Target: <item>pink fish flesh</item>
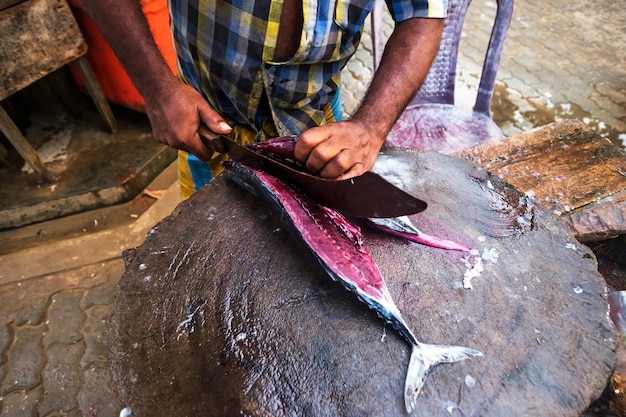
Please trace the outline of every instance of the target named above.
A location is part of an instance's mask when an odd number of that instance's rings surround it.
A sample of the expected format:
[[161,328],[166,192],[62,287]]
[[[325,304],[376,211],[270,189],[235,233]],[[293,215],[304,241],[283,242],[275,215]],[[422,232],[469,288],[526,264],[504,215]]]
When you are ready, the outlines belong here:
[[296,137],[294,136],[285,136],[283,137],[274,138],[267,141],[255,143],[250,146],[257,152],[288,165],[293,168],[298,169],[293,156],[294,152]]
[[338,281],[387,322],[411,345],[411,354],[405,381],[404,398],[406,410],[409,414],[414,408],[425,378],[432,367],[441,363],[450,363],[476,356],[482,356],[481,352],[473,349],[459,346],[431,345],[419,342],[402,317],[389,292],[385,282],[377,266],[362,243],[362,236],[359,228],[353,225],[337,212],[317,204],[306,195],[275,177],[261,171],[233,162],[227,162],[226,166],[228,174],[239,184],[256,195],[269,201],[280,212],[282,223],[308,250],[332,279]]
[[423,233],[415,227],[407,216],[402,216],[393,218],[370,218],[368,219],[373,226],[388,233],[393,234],[407,240],[433,247],[464,252],[469,252],[470,248],[465,245],[449,240],[444,239]]

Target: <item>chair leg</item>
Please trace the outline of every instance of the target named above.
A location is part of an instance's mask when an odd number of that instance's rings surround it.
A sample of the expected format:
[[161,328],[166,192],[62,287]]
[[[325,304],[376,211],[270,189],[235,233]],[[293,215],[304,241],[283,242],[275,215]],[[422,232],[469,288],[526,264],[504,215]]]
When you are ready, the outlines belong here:
[[381,61],[385,45],[385,41],[383,31],[383,8],[385,3],[381,0],[375,0],[370,16],[371,22],[371,34],[373,54],[373,67],[375,71],[377,69]]
[[49,182],[53,182],[45,166],[36,151],[13,122],[2,106],[0,106],[0,130],[15,148],[25,161],[30,164],[39,177]]
[[73,62],[80,75],[83,80],[88,91],[101,116],[107,124],[113,134],[117,129],[117,125],[116,120],[92,70],[86,57],[82,56]]

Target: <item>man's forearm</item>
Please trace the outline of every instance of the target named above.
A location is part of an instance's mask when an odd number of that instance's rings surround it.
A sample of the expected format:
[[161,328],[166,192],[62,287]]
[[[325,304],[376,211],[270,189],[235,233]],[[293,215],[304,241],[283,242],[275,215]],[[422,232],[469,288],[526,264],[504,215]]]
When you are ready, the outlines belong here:
[[409,101],[415,94],[429,70],[439,46],[444,21],[440,19],[420,19],[414,18],[398,24],[387,44],[380,66],[360,107],[350,120],[343,122],[331,123],[304,131],[297,142],[294,151],[294,158],[308,170],[322,177],[332,179],[346,179],[351,178],[371,169],[389,131]]
[[145,97],[151,94],[157,94],[157,90],[164,89],[167,84],[176,80],[154,41],[138,0],[81,0],[82,7],[94,21],[126,70],[137,89]]
[[396,27],[385,48],[381,63],[375,74],[369,89],[360,107],[352,119],[364,124],[383,140],[405,107],[417,91],[428,72],[438,50],[444,23],[443,19],[421,19],[415,18],[399,23]]
[[173,74],[155,43],[138,0],[81,0],[83,7],[96,23],[127,71],[133,83],[145,99],[146,113],[151,123],[154,138],[159,142],[195,155],[203,161],[208,161],[214,152],[204,144],[198,134],[198,127],[203,124],[216,133],[227,134],[232,130],[224,119],[212,109],[201,94],[192,87],[182,82]]

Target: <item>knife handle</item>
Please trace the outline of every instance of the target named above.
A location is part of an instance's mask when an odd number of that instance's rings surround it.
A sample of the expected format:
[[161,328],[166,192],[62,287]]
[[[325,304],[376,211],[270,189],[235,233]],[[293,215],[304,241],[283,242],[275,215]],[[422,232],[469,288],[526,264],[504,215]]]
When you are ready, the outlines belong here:
[[214,132],[210,130],[204,126],[200,126],[198,130],[199,135],[204,144],[215,152],[222,153],[227,153],[227,147],[223,143],[221,139],[221,135]]

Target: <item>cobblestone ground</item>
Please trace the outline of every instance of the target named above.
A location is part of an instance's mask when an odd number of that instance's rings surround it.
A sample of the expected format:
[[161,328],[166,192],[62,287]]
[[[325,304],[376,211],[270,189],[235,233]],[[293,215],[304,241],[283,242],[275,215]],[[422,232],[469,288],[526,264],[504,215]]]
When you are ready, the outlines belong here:
[[[603,0],[594,3],[580,2],[524,0],[515,2],[514,12],[507,36],[498,72],[492,107],[494,120],[508,137],[561,119],[574,118],[581,120],[620,146],[626,146],[626,37],[626,15],[621,1]],[[457,78],[456,105],[471,109],[482,67],[482,63],[496,9],[496,2],[489,0],[473,0],[466,17],[459,50]],[[346,68],[344,75],[344,102],[346,114],[351,114],[356,109],[364,91],[372,76],[371,39],[369,33],[365,33],[361,49]],[[383,32],[387,38],[393,29],[391,19],[387,15]]]
[[119,413],[117,402],[112,391],[108,368],[107,325],[114,296],[115,287],[123,271],[123,263],[121,259],[84,267],[63,273],[0,286],[0,416],[84,416],[88,417],[115,416]]
[[543,125],[560,118],[578,118],[615,142],[626,147],[626,39],[626,14],[620,1],[583,2],[523,0],[516,3],[516,12],[509,31],[498,76],[500,83],[499,95],[494,102],[494,106],[501,105],[506,108],[506,99],[517,108],[509,111],[510,121],[499,120],[504,125],[510,124],[521,130],[526,130],[532,126]]

